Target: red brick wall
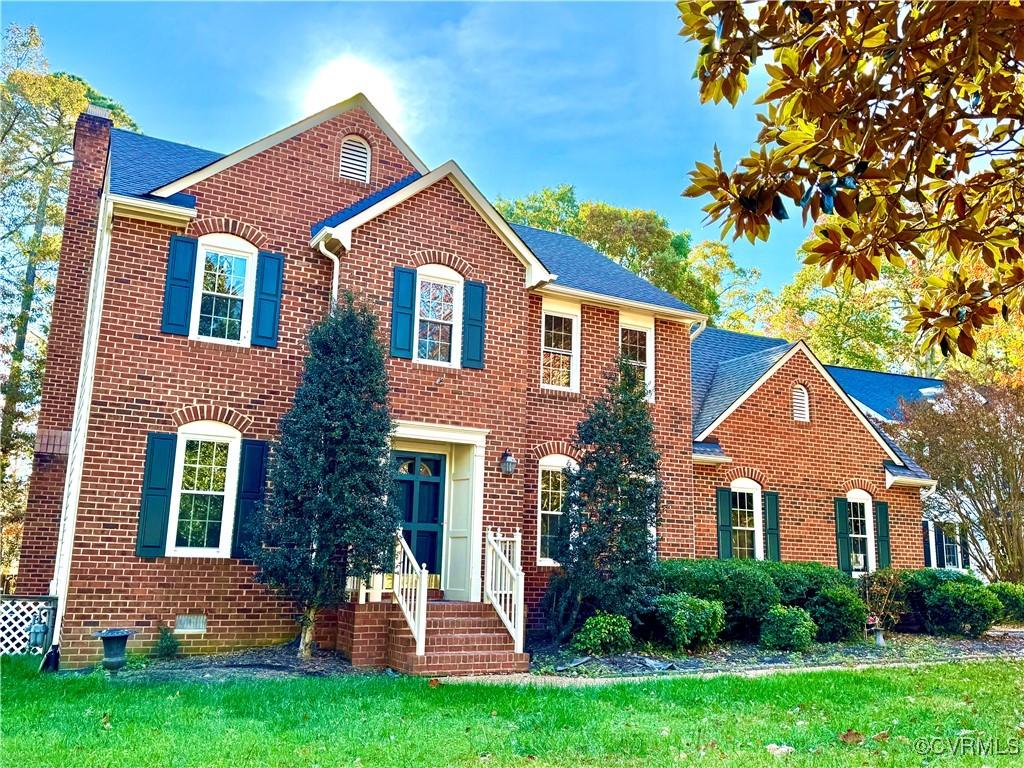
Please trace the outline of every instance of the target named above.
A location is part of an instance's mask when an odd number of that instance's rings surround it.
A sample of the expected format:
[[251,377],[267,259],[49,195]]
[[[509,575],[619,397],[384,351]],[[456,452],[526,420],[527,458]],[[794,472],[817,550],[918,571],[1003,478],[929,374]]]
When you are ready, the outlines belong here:
[[[845,496],[850,487],[860,487],[889,504],[892,560],[895,567],[923,567],[923,558],[920,543],[921,504],[918,489],[886,488],[882,464],[889,456],[802,353],[797,353],[719,426],[714,434],[733,463],[715,466],[695,466],[696,548],[698,557],[717,557],[715,488],[726,487],[738,476],[751,477],[761,483],[765,491],[779,492],[780,551],[783,560],[818,561],[834,566],[837,562],[833,498]],[[794,422],[791,413],[791,390],[796,383],[806,386],[810,397],[811,422]]]
[[[105,178],[111,121],[84,113],[77,121],[74,142],[74,156],[61,249],[60,267],[56,283],[40,412],[37,427],[40,433],[48,431],[67,432],[71,430],[82,349],[82,338],[99,215],[99,206]],[[18,594],[39,595],[48,593],[54,566],[65,476],[66,456],[40,452],[35,456],[28,500],[29,513],[24,526],[24,544],[20,558],[17,590]]]

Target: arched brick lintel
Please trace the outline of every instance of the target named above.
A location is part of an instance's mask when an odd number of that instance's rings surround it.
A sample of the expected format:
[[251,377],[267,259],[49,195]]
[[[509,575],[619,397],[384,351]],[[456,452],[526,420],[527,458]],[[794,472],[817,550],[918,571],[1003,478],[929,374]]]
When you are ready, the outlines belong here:
[[195,404],[177,409],[171,415],[172,420],[177,427],[197,421],[206,420],[220,422],[233,427],[244,434],[251,428],[252,422],[251,418],[229,407],[203,404]]
[[582,455],[578,448],[571,443],[561,440],[555,440],[542,443],[534,447],[531,452],[534,457],[538,460],[550,455],[557,454],[568,456],[577,462],[581,460]]
[[412,262],[415,267],[424,266],[428,264],[440,264],[448,267],[456,271],[465,279],[472,279],[473,273],[473,268],[466,260],[459,256],[445,251],[431,249],[417,252],[412,255]]
[[209,234],[220,233],[228,233],[239,237],[251,243],[260,249],[267,243],[268,238],[260,229],[253,225],[226,217],[202,217],[191,222],[189,226],[189,234],[198,237]]
[[841,487],[843,494],[847,493],[851,490],[856,489],[862,490],[868,493],[873,497],[878,496],[881,491],[876,484],[869,480],[861,478],[853,478],[845,482]]
[[743,466],[733,467],[726,473],[724,480],[729,483],[741,478],[750,479],[755,481],[764,488],[768,488],[769,482],[765,474],[761,470]]

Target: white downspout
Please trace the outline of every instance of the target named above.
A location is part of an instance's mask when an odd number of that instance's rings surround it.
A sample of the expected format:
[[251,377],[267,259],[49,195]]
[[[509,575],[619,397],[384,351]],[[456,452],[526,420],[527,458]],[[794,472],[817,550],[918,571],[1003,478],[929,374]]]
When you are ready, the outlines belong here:
[[331,289],[331,306],[335,305],[337,301],[339,276],[340,270],[340,258],[326,247],[326,238],[319,240],[318,247],[320,252],[331,260],[333,265],[333,271]]

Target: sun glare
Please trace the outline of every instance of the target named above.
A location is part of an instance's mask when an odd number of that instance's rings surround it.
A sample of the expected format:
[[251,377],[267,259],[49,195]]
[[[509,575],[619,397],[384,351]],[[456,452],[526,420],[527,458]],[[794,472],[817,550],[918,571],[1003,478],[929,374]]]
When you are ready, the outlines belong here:
[[394,76],[379,65],[352,53],[344,53],[328,61],[315,71],[303,91],[302,106],[305,114],[311,114],[362,92],[396,129],[402,132],[405,114]]

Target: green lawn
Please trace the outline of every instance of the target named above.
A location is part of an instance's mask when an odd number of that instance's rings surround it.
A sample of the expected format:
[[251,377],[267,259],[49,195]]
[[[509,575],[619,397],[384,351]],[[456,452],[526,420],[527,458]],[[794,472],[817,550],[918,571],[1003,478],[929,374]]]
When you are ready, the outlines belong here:
[[[805,673],[762,678],[681,679],[585,688],[547,688],[444,684],[432,689],[425,680],[378,676],[175,685],[109,681],[100,675],[38,677],[26,663],[4,660],[0,682],[3,765],[64,766],[398,766],[408,768],[455,765],[673,766],[695,764],[722,766],[795,765],[811,766],[1022,765],[1021,755],[937,757],[917,754],[914,741],[920,738],[999,737],[1004,749],[1024,740],[1024,663],[986,662],[907,669]],[[849,728],[868,736],[862,745],[849,745],[837,737]],[[795,753],[775,758],[765,748],[771,743],[793,746]],[[873,735],[887,731],[888,739],[872,740]]]

